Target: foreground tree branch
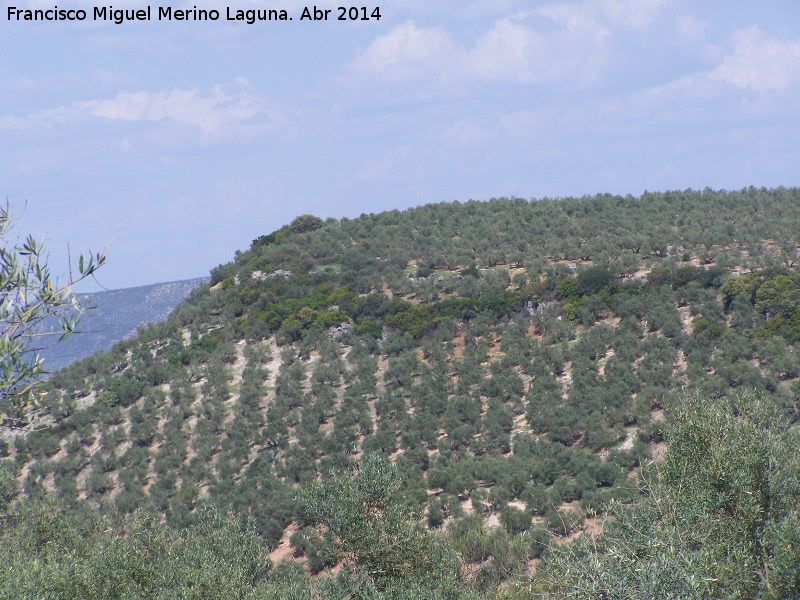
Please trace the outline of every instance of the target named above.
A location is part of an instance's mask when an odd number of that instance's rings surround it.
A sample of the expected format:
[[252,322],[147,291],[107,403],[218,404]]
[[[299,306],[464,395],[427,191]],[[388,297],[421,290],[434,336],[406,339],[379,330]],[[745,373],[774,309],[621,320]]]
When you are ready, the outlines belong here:
[[43,244],[30,235],[24,238],[15,227],[16,220],[7,203],[0,210],[0,426],[18,429],[31,428],[36,412],[41,408],[42,395],[37,386],[47,373],[38,354],[40,350],[65,339],[74,333],[84,309],[71,290],[73,285],[91,276],[105,264],[106,252],[80,254],[75,270],[70,263],[70,274],[66,281],[60,281],[52,276]]

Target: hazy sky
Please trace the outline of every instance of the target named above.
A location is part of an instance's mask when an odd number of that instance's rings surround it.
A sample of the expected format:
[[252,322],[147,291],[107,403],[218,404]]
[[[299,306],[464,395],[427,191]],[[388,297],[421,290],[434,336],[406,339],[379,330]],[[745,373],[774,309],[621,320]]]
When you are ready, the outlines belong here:
[[[594,0],[557,2],[396,0],[379,3],[381,20],[338,22],[335,8],[326,23],[299,20],[305,3],[250,0],[152,5],[153,21],[119,24],[91,20],[94,4],[81,0],[58,2],[59,9],[86,9],[86,22],[31,22],[8,20],[8,7],[52,9],[55,3],[4,0],[0,26],[0,192],[18,213],[27,201],[23,229],[47,238],[55,266],[62,264],[66,248],[98,250],[114,239],[100,282],[110,289],[202,275],[302,212],[336,218],[434,202],[510,196],[538,198],[606,192],[637,195],[646,190],[800,185],[800,3],[796,0]],[[158,6],[215,8],[222,13],[218,22],[158,22]],[[226,22],[226,9],[286,9],[292,22]],[[147,8],[147,0],[114,2],[114,8]]]

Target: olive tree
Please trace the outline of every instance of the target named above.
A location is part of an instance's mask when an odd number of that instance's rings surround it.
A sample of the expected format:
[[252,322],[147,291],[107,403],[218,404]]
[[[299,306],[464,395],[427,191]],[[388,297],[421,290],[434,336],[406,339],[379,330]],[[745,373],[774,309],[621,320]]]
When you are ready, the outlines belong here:
[[293,597],[289,594],[271,595],[266,588],[265,579],[272,565],[251,520],[225,514],[212,507],[203,507],[196,512],[196,523],[189,528],[177,530],[164,526],[152,515],[140,514],[126,524],[113,515],[105,516],[68,511],[49,499],[43,502],[25,501],[17,505],[0,528],[0,592],[1,598],[70,598],[76,600],[179,600],[256,600]]
[[[461,597],[460,566],[456,553],[444,539],[426,530],[421,522],[421,516],[408,507],[400,496],[401,481],[395,467],[378,455],[368,455],[357,472],[340,475],[332,474],[328,479],[314,483],[301,491],[299,498],[309,519],[322,527],[330,562],[341,562],[350,576],[340,581],[345,587],[356,586],[346,594],[352,597],[370,596],[391,598],[420,597]],[[371,588],[377,593],[364,593]]]
[[71,335],[76,329],[82,308],[71,289],[73,285],[93,275],[106,261],[105,251],[94,254],[81,254],[66,280],[57,280],[51,273],[43,244],[30,235],[23,237],[16,226],[16,221],[7,204],[0,208],[0,424],[7,427],[22,428],[31,425],[32,415],[40,405],[41,395],[38,391],[38,385],[46,373],[38,351]]

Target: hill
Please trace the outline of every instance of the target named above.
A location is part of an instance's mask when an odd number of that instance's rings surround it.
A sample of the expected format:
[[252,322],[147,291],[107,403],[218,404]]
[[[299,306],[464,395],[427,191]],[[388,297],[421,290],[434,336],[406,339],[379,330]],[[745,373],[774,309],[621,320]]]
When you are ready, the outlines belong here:
[[166,320],[171,311],[180,303],[186,299],[195,288],[207,281],[207,276],[194,279],[77,295],[86,312],[82,319],[79,331],[62,342],[43,349],[40,353],[48,370],[54,372],[77,361],[101,351],[106,352],[117,342],[129,339],[137,334],[139,327]]
[[47,396],[51,412],[38,431],[26,436],[6,432],[0,450],[28,496],[56,495],[69,506],[103,512],[156,511],[170,526],[187,527],[204,503],[253,517],[258,535],[273,548],[274,562],[293,556],[314,573],[331,563],[296,498],[297,490],[332,472],[341,474],[370,453],[379,453],[398,466],[403,503],[423,512],[432,530],[447,526],[475,584],[487,589],[534,567],[547,534],[563,540],[596,526],[596,515],[610,500],[629,501],[641,493],[635,474],[643,459],[663,457],[665,421],[682,387],[697,389],[706,397],[725,398],[745,389],[758,390],[786,419],[797,420],[799,394],[800,276],[797,272],[800,189],[747,189],[735,192],[706,190],[529,201],[516,199],[441,204],[339,220],[302,216],[279,230],[259,238],[231,262],[211,270],[211,279],[161,322],[52,376]]

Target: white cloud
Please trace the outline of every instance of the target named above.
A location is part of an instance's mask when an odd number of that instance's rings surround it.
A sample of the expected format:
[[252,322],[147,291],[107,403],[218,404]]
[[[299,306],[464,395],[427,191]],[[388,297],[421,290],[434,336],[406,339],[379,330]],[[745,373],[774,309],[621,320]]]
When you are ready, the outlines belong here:
[[[649,109],[691,120],[702,114],[709,118],[719,115],[724,105],[729,111],[733,105],[746,108],[746,114],[765,113],[781,109],[788,103],[794,103],[794,98],[781,93],[800,81],[800,40],[781,40],[768,38],[756,26],[734,32],[730,37],[731,51],[724,55],[713,68],[689,75],[685,75],[663,85],[651,87],[632,96],[624,102],[636,107],[632,112]],[[615,101],[606,105],[612,110],[629,110]],[[744,92],[758,92],[757,97]]]
[[153,92],[145,91],[121,92],[111,98],[82,101],[20,117],[8,115],[0,118],[0,129],[13,130],[23,132],[31,129],[50,130],[72,124],[85,123],[87,118],[158,124],[173,124],[197,131],[204,137],[215,140],[226,139],[246,139],[270,131],[286,131],[289,127],[285,115],[275,104],[253,91],[246,80],[239,79],[231,84],[219,84],[207,90],[191,89],[177,89]]
[[[582,84],[595,78],[607,55],[604,48],[606,38],[611,34],[608,28],[565,5],[550,5],[541,9],[496,20],[491,28],[478,36],[471,48],[461,42],[451,33],[439,27],[422,28],[409,21],[374,39],[366,49],[360,50],[349,66],[350,80],[369,85],[427,85],[426,91],[446,90],[452,92],[489,83],[538,84],[561,82]],[[540,32],[531,22],[543,17],[556,26]],[[413,90],[418,97],[421,93],[418,87]]]
[[466,56],[464,49],[456,42],[452,35],[440,28],[420,29],[410,21],[394,28],[387,34],[376,38],[365,51],[360,51],[350,65],[355,73],[375,75],[392,82],[403,82],[431,74],[445,78],[450,77]]
[[51,130],[62,126],[71,124],[78,117],[79,113],[75,106],[66,106],[44,110],[21,117],[12,115],[5,115],[0,118],[0,131],[23,133],[33,130]]
[[[598,18],[579,5],[550,4],[530,12],[497,21],[492,29],[480,38],[471,54],[473,63],[486,79],[514,81],[523,84],[541,84],[558,82],[583,84],[595,80],[608,59],[607,42],[613,32]],[[550,21],[555,27],[541,31],[525,23],[543,18]]]
[[[659,16],[668,3],[668,0],[602,0],[597,3],[597,7],[608,23],[621,25],[632,29],[642,31],[649,27]],[[590,2],[583,4],[590,10],[594,2]]]
[[545,5],[527,14],[532,15],[539,15],[561,25],[565,31],[586,33],[599,26],[603,33],[607,33],[608,29],[604,26],[598,24],[601,20],[601,14],[595,7],[584,4],[578,4],[555,3]]
[[731,38],[734,45],[733,52],[725,56],[721,64],[708,74],[710,78],[732,84],[740,88],[763,92],[784,89],[800,78],[800,40],[786,41],[766,38],[761,30],[755,26],[734,32]]
[[246,81],[240,79],[235,86],[218,85],[204,93],[196,89],[186,90],[177,89],[166,92],[123,92],[110,99],[81,102],[76,105],[79,109],[88,111],[98,117],[131,121],[170,121],[199,128],[203,134],[217,137],[238,129],[247,121],[269,110],[260,97],[250,91]]
[[793,91],[787,91],[800,82],[800,40],[782,40],[767,38],[759,28],[751,27],[734,32],[729,39],[730,51],[717,59],[715,67],[679,77],[665,84],[649,87],[631,94],[600,102],[597,116],[610,121],[633,124],[650,123],[653,127],[658,123],[673,123],[679,126],[688,123],[695,123],[703,129],[717,123],[732,123],[769,114],[791,113],[796,103]]
[[505,80],[523,83],[540,83],[549,69],[542,59],[545,54],[547,41],[545,37],[532,29],[510,19],[502,19],[496,23],[494,27],[479,39],[469,58],[471,71],[485,80]]

